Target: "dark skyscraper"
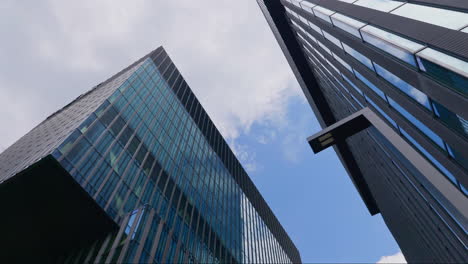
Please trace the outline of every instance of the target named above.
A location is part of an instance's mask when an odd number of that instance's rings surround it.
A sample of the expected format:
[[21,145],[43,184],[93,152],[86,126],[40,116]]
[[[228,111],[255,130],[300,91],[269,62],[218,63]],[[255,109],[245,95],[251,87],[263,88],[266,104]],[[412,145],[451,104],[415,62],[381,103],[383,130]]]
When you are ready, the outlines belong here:
[[68,263],[96,262],[219,263],[284,263],[301,261],[298,251],[165,51],[160,47],[50,116],[6,150],[0,156],[0,224],[2,228],[0,239],[0,260],[57,261]]
[[468,218],[468,1],[417,0],[411,1],[371,0],[257,0],[307,99],[325,132],[311,139],[311,146],[317,153],[323,146],[332,144],[341,161],[372,215],[380,213],[409,262],[468,262]]

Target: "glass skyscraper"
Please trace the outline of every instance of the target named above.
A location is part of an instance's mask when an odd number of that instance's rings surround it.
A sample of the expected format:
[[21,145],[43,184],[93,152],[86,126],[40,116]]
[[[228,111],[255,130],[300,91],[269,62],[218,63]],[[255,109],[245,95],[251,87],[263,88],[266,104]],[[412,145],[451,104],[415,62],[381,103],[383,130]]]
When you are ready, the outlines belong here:
[[[468,1],[447,1],[421,0],[415,1],[367,0],[257,0],[301,87],[320,123],[324,129],[366,108],[374,112],[395,132],[435,169],[440,177],[413,170],[413,165],[403,160],[410,158],[408,153],[396,154],[381,135],[371,128],[336,143],[334,148],[372,215],[380,213],[400,246],[407,260],[411,262],[451,262],[466,263],[468,259],[468,218]],[[334,141],[329,134],[322,139],[324,144]]]
[[254,185],[165,51],[160,47],[51,115],[0,155],[0,209],[2,213],[0,225],[9,228],[0,237],[0,259],[61,261],[67,263],[139,262],[144,263],[282,263],[301,262],[298,251]]

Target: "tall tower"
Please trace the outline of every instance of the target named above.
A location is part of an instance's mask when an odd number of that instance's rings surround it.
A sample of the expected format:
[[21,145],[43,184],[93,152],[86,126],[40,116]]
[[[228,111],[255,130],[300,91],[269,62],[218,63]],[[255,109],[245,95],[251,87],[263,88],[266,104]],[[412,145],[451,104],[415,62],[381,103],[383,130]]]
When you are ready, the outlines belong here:
[[68,263],[113,262],[171,263],[175,262],[194,263],[264,263],[301,262],[298,251],[163,48],[160,47],[51,115],[0,155],[0,226],[4,227],[0,239],[0,260],[59,261]]
[[[318,141],[310,143],[316,151],[318,145],[333,144],[337,154],[372,215],[380,213],[409,262],[468,262],[468,218],[468,1],[420,1],[364,0],[257,0],[305,95],[324,131]],[[388,133],[380,133],[368,123],[355,125],[367,115],[383,120]],[[338,138],[330,132],[341,132]],[[351,129],[341,129],[345,124]],[[350,135],[354,129],[360,132]],[[399,141],[397,145],[387,143]],[[375,114],[369,114],[367,107]]]

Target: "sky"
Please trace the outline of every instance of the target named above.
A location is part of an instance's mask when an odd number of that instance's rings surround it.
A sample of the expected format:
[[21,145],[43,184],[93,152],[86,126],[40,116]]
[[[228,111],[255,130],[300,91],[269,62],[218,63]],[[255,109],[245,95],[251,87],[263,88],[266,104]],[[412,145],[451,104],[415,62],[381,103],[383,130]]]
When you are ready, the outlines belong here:
[[4,150],[48,116],[75,98],[157,47],[163,45],[214,122],[228,142],[301,253],[302,259],[305,263],[344,262],[376,263],[403,262],[404,258],[380,215],[371,217],[332,148],[314,156],[305,138],[321,130],[255,0],[171,0],[99,0],[66,1],[62,0],[25,1],[1,0],[0,5],[0,33],[2,40],[0,51],[0,125],[0,151]]

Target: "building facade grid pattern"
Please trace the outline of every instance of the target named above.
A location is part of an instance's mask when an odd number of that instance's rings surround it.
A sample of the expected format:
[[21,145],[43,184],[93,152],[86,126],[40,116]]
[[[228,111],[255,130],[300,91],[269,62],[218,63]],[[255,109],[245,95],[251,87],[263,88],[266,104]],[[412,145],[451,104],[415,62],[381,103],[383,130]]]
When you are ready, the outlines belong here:
[[[397,132],[434,165],[466,198],[468,182],[468,152],[467,106],[468,66],[466,50],[441,39],[452,36],[451,42],[467,43],[468,10],[466,5],[439,1],[412,1],[322,0],[258,0],[260,5],[304,92],[323,127],[328,126],[366,107],[371,108]],[[423,175],[413,169],[404,159],[377,131],[370,129],[347,139],[345,144],[339,142],[335,149],[356,185],[356,177],[363,177],[365,184],[355,186],[362,192],[363,186],[369,189],[371,200],[365,202],[371,212],[380,212],[409,262],[463,262],[467,260],[466,247],[467,219],[460,218],[440,192],[426,187]],[[453,15],[453,20],[427,19],[426,15],[435,12]],[[413,14],[403,11],[409,9],[427,10],[427,13]],[[372,200],[376,202],[376,208],[372,206]],[[352,166],[354,161],[358,168]]]
[[[54,138],[46,150],[39,146],[43,154],[33,156],[36,160],[51,153],[60,163],[112,219],[120,226],[119,230],[86,248],[81,248],[61,259],[69,264],[78,261],[97,262],[129,262],[250,263],[282,263],[301,262],[298,252],[250,180],[226,144],[164,49],[159,48],[49,117],[24,137],[41,138],[40,131],[59,120],[68,120],[69,125]],[[0,157],[1,161],[11,159],[16,149],[31,148],[21,139]],[[22,169],[1,167],[12,176]],[[36,161],[30,158],[31,162],[21,164],[25,168]],[[27,156],[27,152],[19,154]]]

